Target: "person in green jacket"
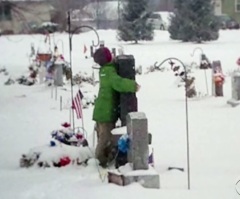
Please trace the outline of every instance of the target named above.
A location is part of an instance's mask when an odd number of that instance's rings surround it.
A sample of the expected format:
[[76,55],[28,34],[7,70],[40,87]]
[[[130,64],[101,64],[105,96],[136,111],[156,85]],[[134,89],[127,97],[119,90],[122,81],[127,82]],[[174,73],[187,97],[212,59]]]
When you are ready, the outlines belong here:
[[101,166],[106,167],[109,160],[112,147],[111,130],[115,128],[115,124],[118,119],[118,107],[119,103],[118,97],[118,93],[129,92],[133,93],[139,90],[140,86],[133,80],[128,79],[120,77],[117,73],[115,65],[112,61],[112,57],[111,53],[108,48],[104,47],[100,47],[102,48],[97,49],[93,56],[95,63],[100,64],[99,77],[99,89],[98,96],[95,102],[95,105],[93,113],[93,119],[96,123],[96,129],[97,133],[98,141],[95,153],[96,158],[99,160]]

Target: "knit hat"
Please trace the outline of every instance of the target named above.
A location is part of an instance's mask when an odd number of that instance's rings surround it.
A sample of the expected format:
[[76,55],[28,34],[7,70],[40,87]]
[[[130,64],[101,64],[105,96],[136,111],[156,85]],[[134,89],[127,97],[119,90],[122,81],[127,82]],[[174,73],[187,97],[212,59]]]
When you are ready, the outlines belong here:
[[102,48],[97,49],[93,56],[95,62],[101,66],[102,66],[112,61],[112,57],[111,53],[109,49],[105,47],[100,47]]

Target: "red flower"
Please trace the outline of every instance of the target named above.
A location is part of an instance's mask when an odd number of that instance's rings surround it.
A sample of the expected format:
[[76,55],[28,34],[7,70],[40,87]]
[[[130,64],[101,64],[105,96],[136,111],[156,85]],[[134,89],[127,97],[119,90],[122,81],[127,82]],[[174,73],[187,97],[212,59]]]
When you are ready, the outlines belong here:
[[69,157],[64,157],[60,159],[60,166],[65,166],[69,164],[70,164],[71,160]]
[[67,128],[71,126],[69,123],[66,122],[61,125],[66,128]]
[[83,137],[83,135],[81,134],[77,134],[76,137],[78,139],[82,139]]

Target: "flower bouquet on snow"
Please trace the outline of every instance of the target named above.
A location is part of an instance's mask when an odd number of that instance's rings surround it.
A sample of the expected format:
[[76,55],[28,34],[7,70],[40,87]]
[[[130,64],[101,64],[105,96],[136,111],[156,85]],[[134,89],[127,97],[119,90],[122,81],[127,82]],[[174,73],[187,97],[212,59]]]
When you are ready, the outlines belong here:
[[82,147],[88,146],[88,143],[83,133],[79,131],[75,133],[74,134],[74,130],[70,127],[70,124],[65,122],[65,123],[62,124],[62,126],[65,127],[59,130],[53,130],[51,134],[53,139],[60,142],[60,143],[72,146],[84,146]]
[[52,138],[48,144],[43,146],[32,148],[27,154],[23,154],[20,160],[20,167],[24,167],[27,168],[35,166],[38,167],[60,167],[72,164],[81,165],[85,165],[89,159],[94,158],[94,152],[88,145],[88,143],[83,133],[79,132],[75,133],[68,123],[62,124],[63,128],[59,130],[52,131],[51,136]]

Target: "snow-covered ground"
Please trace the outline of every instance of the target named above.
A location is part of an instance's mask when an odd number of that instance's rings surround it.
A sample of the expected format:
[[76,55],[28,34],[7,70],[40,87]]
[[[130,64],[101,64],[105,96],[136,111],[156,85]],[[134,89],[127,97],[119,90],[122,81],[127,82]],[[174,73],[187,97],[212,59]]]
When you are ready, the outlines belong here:
[[[71,166],[60,168],[51,168],[45,169],[35,168],[25,169],[19,168],[19,160],[22,154],[28,152],[31,148],[49,144],[51,131],[60,127],[61,123],[69,120],[69,109],[60,110],[60,95],[63,99],[63,103],[65,107],[71,98],[68,83],[65,90],[58,88],[57,93],[57,99],[55,99],[55,92],[49,87],[39,84],[29,87],[16,84],[5,87],[4,83],[9,76],[0,73],[0,136],[0,199],[40,199],[115,198],[148,198],[177,199],[181,198],[188,199],[219,199],[240,198],[235,189],[235,184],[240,175],[240,161],[239,157],[240,149],[239,133],[240,125],[239,119],[240,107],[233,108],[227,105],[226,101],[231,98],[231,79],[227,75],[224,87],[224,97],[216,98],[211,96],[211,71],[207,72],[209,96],[203,96],[189,100],[190,171],[191,189],[187,191],[187,181],[185,111],[184,92],[183,87],[177,88],[176,79],[172,71],[138,75],[137,80],[141,86],[141,90],[137,94],[139,105],[139,111],[145,112],[148,119],[149,130],[153,135],[153,141],[155,160],[155,168],[160,174],[161,190],[144,189],[138,183],[125,187],[119,187],[102,181],[99,176],[98,169],[94,160],[90,161],[89,167]],[[133,54],[136,60],[136,67],[141,65],[145,71],[157,61],[159,62],[168,57],[176,57],[181,59],[184,63],[199,62],[200,51],[196,51],[195,55],[191,57],[193,49],[197,47],[202,48],[211,61],[216,60],[221,60],[223,69],[226,74],[237,68],[236,61],[239,56],[239,51],[240,42],[239,31],[221,31],[219,40],[210,43],[198,44],[184,43],[170,40],[167,32],[157,31],[153,42],[143,42],[137,45],[128,43],[124,43],[116,41],[116,34],[114,30],[106,31],[98,31],[100,39],[105,41],[106,46],[110,47],[123,48],[126,54]],[[5,66],[13,78],[25,73],[28,69],[31,42],[35,45],[36,49],[48,50],[49,46],[44,44],[44,36],[36,35],[24,36],[16,36],[0,37],[0,67]],[[83,52],[84,45],[90,45],[96,37],[93,32],[73,36],[73,63],[74,73],[83,72],[92,73],[93,62],[91,58],[85,59]],[[51,37],[51,50],[55,42],[59,46],[60,52],[64,53],[65,59],[69,61],[68,35],[54,33]],[[93,121],[91,116],[93,107],[84,110],[84,126],[88,133],[88,140],[92,142]],[[207,94],[203,71],[194,70],[193,74],[196,78],[196,89],[203,95]],[[185,167],[185,172],[166,170],[170,166]],[[83,85],[83,89],[97,92],[97,88]],[[75,120],[77,125],[81,126],[81,121]],[[77,86],[73,89],[77,92]]]

